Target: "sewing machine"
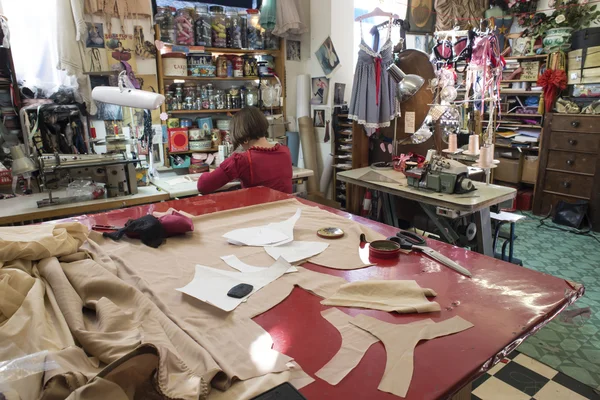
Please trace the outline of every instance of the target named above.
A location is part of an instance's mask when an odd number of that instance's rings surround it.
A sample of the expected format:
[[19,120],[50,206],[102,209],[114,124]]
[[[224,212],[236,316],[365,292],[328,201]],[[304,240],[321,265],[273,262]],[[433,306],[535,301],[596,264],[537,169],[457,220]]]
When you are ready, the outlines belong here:
[[408,185],[422,189],[426,189],[449,194],[458,193],[466,193],[475,190],[473,183],[468,177],[468,167],[460,162],[442,157],[437,155],[433,155],[429,163],[424,168],[413,168],[404,172],[407,178]]
[[134,194],[138,193],[135,165],[139,160],[128,159],[125,152],[97,155],[65,154],[43,154],[37,158],[44,188],[49,194],[49,198],[37,202],[39,207],[68,203],[74,201],[73,197],[57,198],[52,198],[52,190],[58,189],[62,181],[69,181],[77,179],[85,179],[105,183],[108,198]]

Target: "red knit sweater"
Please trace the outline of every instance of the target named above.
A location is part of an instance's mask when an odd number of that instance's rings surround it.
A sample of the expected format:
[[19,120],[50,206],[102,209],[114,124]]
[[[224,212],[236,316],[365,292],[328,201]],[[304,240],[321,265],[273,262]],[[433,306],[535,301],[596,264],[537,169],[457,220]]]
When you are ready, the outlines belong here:
[[292,163],[289,148],[277,144],[273,147],[269,148],[253,147],[242,153],[235,153],[228,158],[213,172],[201,174],[197,184],[199,192],[205,194],[213,192],[232,180],[239,179],[244,188],[259,186],[265,186],[286,193],[292,194]]

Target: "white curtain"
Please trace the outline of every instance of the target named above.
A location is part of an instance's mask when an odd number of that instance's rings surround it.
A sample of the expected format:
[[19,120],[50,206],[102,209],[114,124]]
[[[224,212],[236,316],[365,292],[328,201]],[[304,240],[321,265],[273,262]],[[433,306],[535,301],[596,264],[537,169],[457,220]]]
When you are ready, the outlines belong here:
[[38,87],[49,93],[54,92],[59,86],[64,85],[77,88],[77,82],[75,78],[56,68],[59,61],[57,44],[58,40],[57,11],[57,0],[0,0],[0,7],[8,20],[11,35],[10,40],[13,59],[18,80],[23,81],[26,87]]

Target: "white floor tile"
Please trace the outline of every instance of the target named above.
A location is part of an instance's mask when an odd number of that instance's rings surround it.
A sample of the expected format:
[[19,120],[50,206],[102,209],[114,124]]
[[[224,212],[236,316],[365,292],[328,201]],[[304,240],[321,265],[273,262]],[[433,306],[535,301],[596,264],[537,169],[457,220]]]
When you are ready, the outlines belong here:
[[501,361],[500,362],[493,366],[488,372],[488,374],[493,375],[494,375],[502,369],[506,364]]
[[553,381],[550,381],[533,397],[537,400],[586,400],[586,398],[571,390]]
[[550,367],[543,364],[536,360],[529,357],[524,354],[520,354],[512,360],[516,362],[525,367],[551,380],[558,372]]
[[532,397],[528,395],[492,376],[481,385],[475,389],[472,393],[483,400],[504,400],[508,399],[513,400],[528,400]]

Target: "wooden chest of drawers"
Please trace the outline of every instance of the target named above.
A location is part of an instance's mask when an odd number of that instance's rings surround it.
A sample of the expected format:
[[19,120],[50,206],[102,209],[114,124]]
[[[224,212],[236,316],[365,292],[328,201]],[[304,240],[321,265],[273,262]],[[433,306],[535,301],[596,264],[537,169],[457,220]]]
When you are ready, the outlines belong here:
[[571,202],[579,200],[589,201],[589,213],[594,231],[600,231],[600,116],[573,114],[547,114],[543,133],[538,177],[536,186],[533,210],[536,215],[546,215],[555,208],[560,199]]

